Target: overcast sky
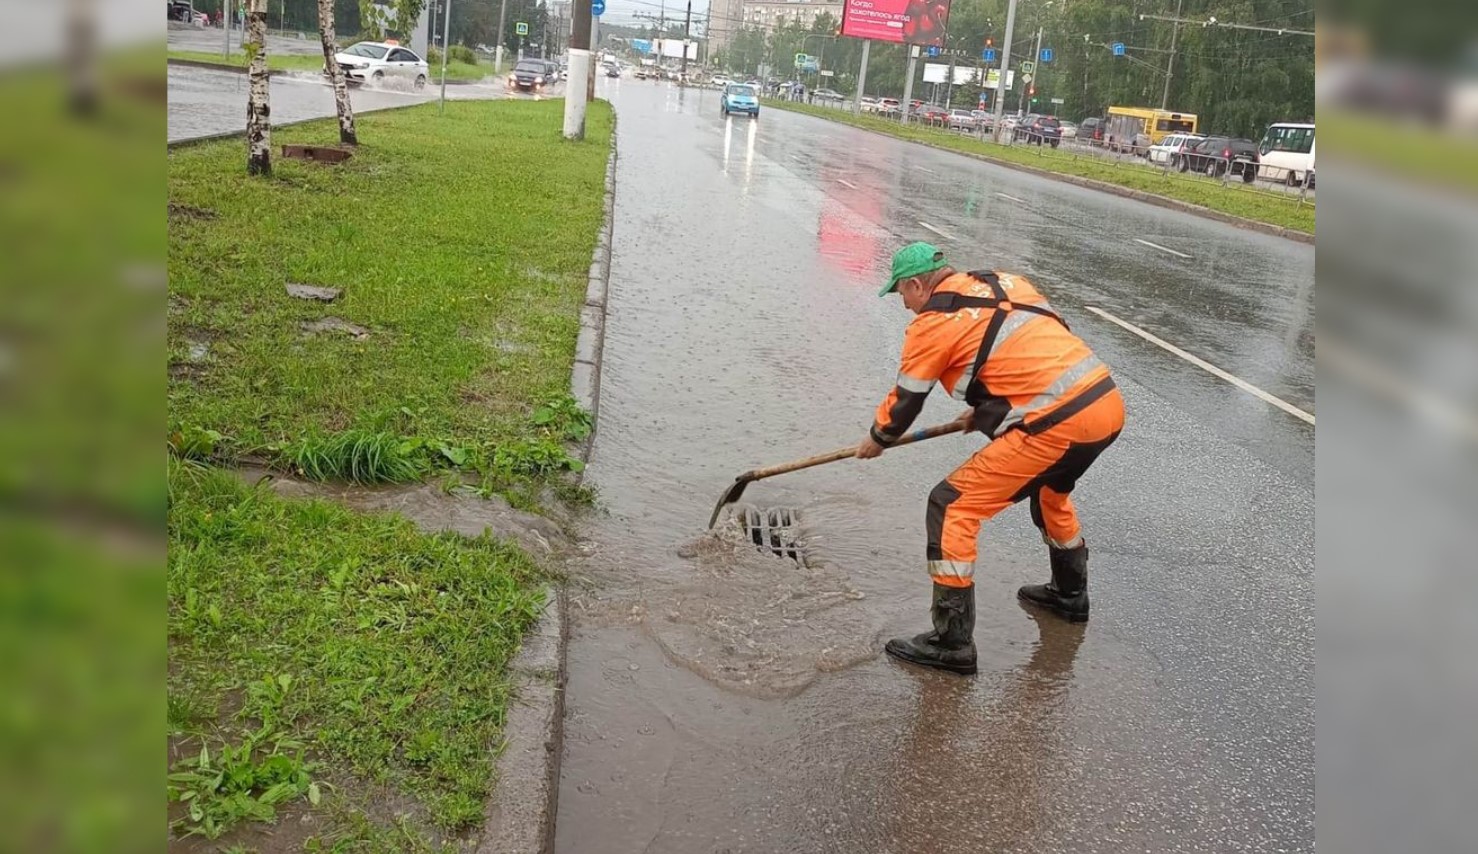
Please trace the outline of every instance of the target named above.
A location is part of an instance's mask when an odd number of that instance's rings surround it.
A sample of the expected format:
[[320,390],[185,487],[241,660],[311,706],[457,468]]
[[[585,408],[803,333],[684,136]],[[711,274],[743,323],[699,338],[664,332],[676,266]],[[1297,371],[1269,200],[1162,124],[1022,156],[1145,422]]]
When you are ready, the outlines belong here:
[[[637,13],[658,16],[662,11],[662,0],[607,0],[607,10],[601,20],[620,25],[645,24],[644,20],[635,17]],[[671,20],[682,21],[686,11],[686,0],[666,0],[666,14]],[[709,0],[693,0],[693,16],[696,21],[707,11]]]

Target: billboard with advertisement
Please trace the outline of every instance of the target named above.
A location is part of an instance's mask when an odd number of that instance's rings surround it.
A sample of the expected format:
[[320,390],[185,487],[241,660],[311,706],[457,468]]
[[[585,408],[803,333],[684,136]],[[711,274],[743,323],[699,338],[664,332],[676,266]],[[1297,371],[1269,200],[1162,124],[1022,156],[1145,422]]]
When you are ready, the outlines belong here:
[[[953,85],[977,84],[984,78],[983,88],[992,89],[998,88],[1000,73],[999,69],[982,69],[976,66],[955,65],[953,76]],[[923,83],[946,83],[949,79],[949,65],[942,63],[925,63],[923,71]],[[1008,73],[1007,90],[1011,89],[1015,74],[1014,70]]]
[[950,0],[844,0],[841,35],[887,42],[942,46],[950,8]]

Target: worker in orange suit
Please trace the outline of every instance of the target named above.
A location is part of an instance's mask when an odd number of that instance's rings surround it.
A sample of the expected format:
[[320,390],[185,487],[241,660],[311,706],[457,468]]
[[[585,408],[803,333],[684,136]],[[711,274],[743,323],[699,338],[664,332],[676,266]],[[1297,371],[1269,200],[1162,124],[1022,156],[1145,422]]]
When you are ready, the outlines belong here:
[[928,243],[913,243],[893,255],[891,276],[880,297],[896,291],[915,317],[907,329],[897,384],[879,407],[868,435],[857,447],[857,458],[875,458],[905,434],[936,383],[971,407],[960,419],[992,440],[935,487],[927,499],[927,567],[933,582],[932,631],[887,642],[886,653],[906,661],[964,674],[976,672],[974,578],[980,524],[1020,500],[1029,500],[1033,519],[1049,548],[1051,581],[1019,588],[1018,597],[1075,622],[1088,620],[1087,550],[1070,495],[1077,481],[1123,429],[1124,403],[1106,365],[1071,331],[1027,278],[1004,272],[957,272],[939,249]]

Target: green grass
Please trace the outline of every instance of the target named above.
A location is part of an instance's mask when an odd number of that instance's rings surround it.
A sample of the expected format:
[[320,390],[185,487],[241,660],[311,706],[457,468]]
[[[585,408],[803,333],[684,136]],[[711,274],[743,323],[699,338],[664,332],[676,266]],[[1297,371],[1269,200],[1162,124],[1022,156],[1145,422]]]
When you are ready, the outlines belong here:
[[896,122],[870,115],[856,116],[845,110],[767,99],[767,106],[806,114],[859,127],[907,140],[927,143],[952,150],[1008,163],[1017,163],[1061,174],[1083,177],[1195,204],[1223,213],[1308,233],[1315,231],[1315,209],[1312,199],[1300,205],[1292,198],[1286,199],[1247,190],[1238,185],[1223,187],[1217,183],[1155,170],[1114,165],[1112,161],[1095,156],[1079,156],[1066,149],[1040,149],[1036,146],[1003,146],[940,129],[914,126],[905,127]]
[[1478,147],[1472,139],[1426,127],[1398,121],[1391,118],[1331,109],[1321,112],[1318,131],[1330,150],[1349,159],[1377,167],[1394,174],[1407,176],[1446,187],[1478,191]]
[[[188,60],[236,68],[245,68],[249,59],[243,51],[232,51],[228,57],[218,52],[190,51],[170,49],[167,53],[167,58]],[[296,71],[319,72],[323,70],[323,59],[321,55],[268,54],[268,68],[277,71]],[[446,75],[447,81],[475,82],[493,74],[492,64],[471,64],[454,61],[448,61]],[[438,62],[430,64],[429,81],[439,83],[441,76],[441,66]]]
[[[504,669],[542,605],[539,569],[518,549],[494,540],[424,535],[399,517],[356,514],[329,502],[288,502],[217,469],[176,461],[169,469],[168,563],[169,719],[177,738],[186,738],[185,760],[175,764],[174,799],[193,789],[202,817],[181,826],[214,836],[230,822],[265,818],[267,807],[319,799],[319,767],[340,808],[365,793],[344,790],[345,779],[369,781],[410,794],[425,807],[433,826],[447,833],[476,825],[491,787],[491,765],[510,697]],[[370,821],[350,810],[339,823],[345,832],[376,835],[351,825]],[[202,742],[214,760],[196,759]],[[219,782],[215,777],[228,767],[236,769]]]
[[[220,460],[255,455],[321,480],[402,481],[441,467],[475,471],[499,485],[546,480],[580,466],[562,448],[589,435],[589,418],[569,401],[567,391],[588,267],[602,216],[603,184],[613,119],[608,104],[592,104],[585,143],[562,140],[562,102],[449,102],[442,117],[434,105],[360,116],[360,146],[348,163],[331,168],[276,158],[272,179],[247,178],[241,142],[233,140],[175,150],[169,159],[170,439],[180,456]],[[336,143],[336,124],[327,121],[278,130],[273,142]],[[330,315],[369,329],[364,339],[334,333],[304,334],[303,323]],[[328,305],[288,297],[287,281],[343,288],[342,297]]]

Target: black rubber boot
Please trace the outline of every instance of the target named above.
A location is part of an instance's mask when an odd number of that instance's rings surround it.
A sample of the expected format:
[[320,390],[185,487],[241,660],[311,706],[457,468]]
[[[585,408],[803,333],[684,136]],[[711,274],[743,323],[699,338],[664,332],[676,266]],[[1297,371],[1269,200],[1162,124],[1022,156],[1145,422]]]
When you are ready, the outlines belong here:
[[1087,548],[1085,543],[1073,549],[1061,549],[1049,546],[1052,581],[1044,585],[1025,585],[1018,590],[1018,597],[1024,601],[1044,607],[1073,622],[1084,622],[1088,620],[1090,603],[1087,588]]
[[959,588],[937,584],[933,586],[931,612],[934,630],[909,638],[896,638],[886,643],[885,652],[894,657],[912,663],[967,675],[976,673],[976,649],[972,639],[975,620],[974,586]]

